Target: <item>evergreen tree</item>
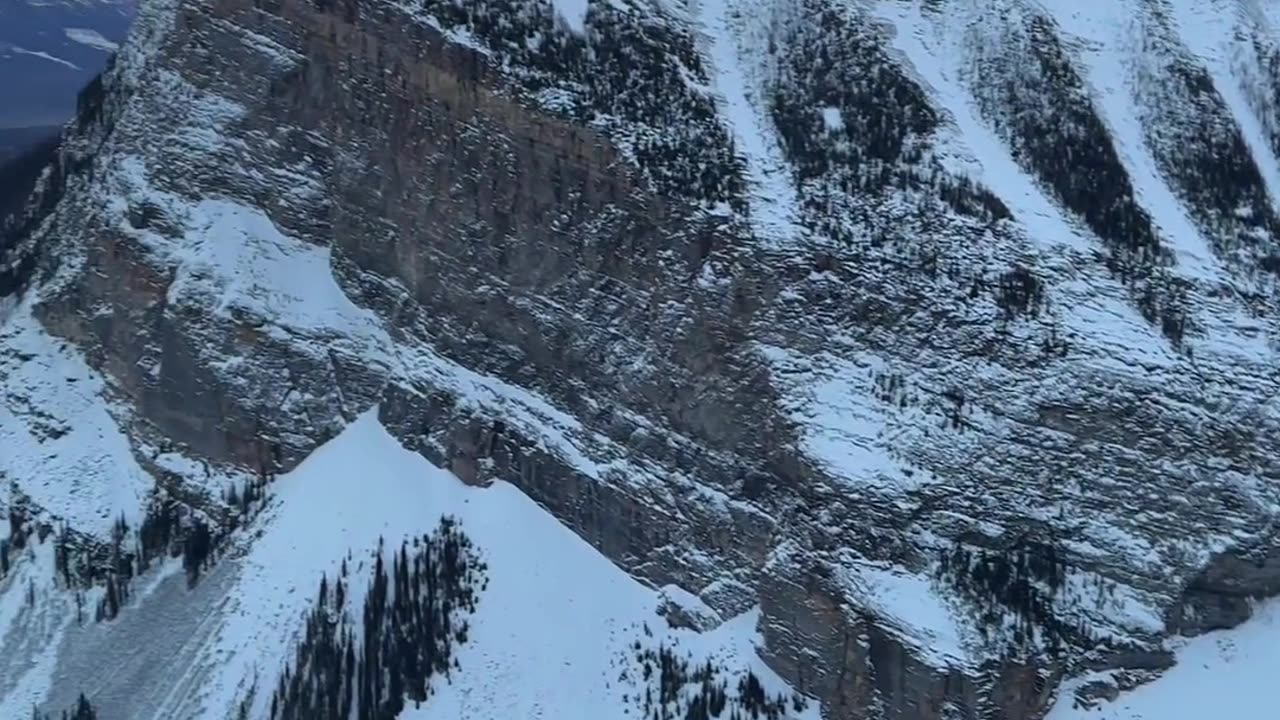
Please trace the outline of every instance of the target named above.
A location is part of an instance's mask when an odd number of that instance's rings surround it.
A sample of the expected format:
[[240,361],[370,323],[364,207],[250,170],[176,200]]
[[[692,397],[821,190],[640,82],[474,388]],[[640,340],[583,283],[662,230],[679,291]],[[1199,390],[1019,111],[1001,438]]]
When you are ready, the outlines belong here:
[[71,717],[72,720],[96,720],[97,716],[90,703],[82,692],[79,696],[73,715]]
[[356,641],[352,613],[355,608],[346,608],[346,560],[334,582],[322,575],[316,600],[306,619],[304,638],[297,651],[294,663],[282,675],[272,701],[272,720],[393,720],[404,708],[407,698],[419,703],[427,698],[429,678],[450,668],[453,643],[458,642],[453,615],[474,608],[474,588],[484,571],[467,539],[453,523],[443,523],[435,534],[388,552],[381,540],[375,555],[368,593],[360,610],[362,641]]
[[183,565],[187,574],[189,586],[195,586],[212,550],[213,539],[208,526],[202,521],[197,520],[183,542]]

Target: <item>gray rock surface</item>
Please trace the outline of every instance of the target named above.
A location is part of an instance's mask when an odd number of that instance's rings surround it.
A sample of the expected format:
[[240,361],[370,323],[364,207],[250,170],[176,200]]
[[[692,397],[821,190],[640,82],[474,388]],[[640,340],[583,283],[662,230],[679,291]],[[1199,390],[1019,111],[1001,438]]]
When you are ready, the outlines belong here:
[[[1263,77],[1221,77],[1179,39],[1175,21],[1157,6],[1123,4],[1153,37],[1134,98],[1148,156],[1141,161],[1090,74],[1092,52],[1053,12],[1019,0],[867,3],[803,2],[591,5],[593,34],[576,36],[540,1],[484,0],[464,14],[447,1],[145,0],[136,31],[99,88],[87,92],[57,168],[35,201],[53,207],[37,232],[6,253],[39,259],[30,279],[43,327],[81,349],[123,403],[138,448],[166,442],[210,463],[266,474],[287,471],[369,406],[406,446],[474,484],[509,479],[623,568],[656,585],[677,584],[727,618],[759,602],[768,663],[836,719],[1041,718],[1063,677],[1103,666],[1155,671],[1166,665],[1165,637],[1232,626],[1248,618],[1250,600],[1280,591],[1276,510],[1280,505],[1276,189],[1265,182],[1280,132],[1259,148],[1240,129],[1276,111]],[[922,589],[947,619],[945,632],[891,602],[898,582]],[[1262,56],[1280,46],[1270,25],[1244,35]],[[911,37],[954,41],[956,53],[930,56]],[[1256,101],[1248,124],[1227,101],[1243,90]],[[747,88],[748,119],[726,79],[736,71]],[[318,262],[328,286],[288,278]],[[1181,225],[1212,239],[1196,256]],[[1158,205],[1152,181],[1176,204]]]

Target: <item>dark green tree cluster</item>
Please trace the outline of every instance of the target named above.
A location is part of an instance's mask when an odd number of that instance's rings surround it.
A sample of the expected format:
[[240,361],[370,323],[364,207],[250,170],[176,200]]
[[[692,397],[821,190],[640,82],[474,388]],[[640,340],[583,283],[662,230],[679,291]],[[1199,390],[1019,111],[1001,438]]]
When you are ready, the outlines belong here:
[[[801,183],[818,182],[836,192],[806,192],[802,200],[814,216],[840,215],[840,205],[852,197],[878,194],[886,190],[928,190],[960,215],[987,222],[1011,217],[1007,208],[992,192],[967,178],[952,176],[931,159],[931,141],[941,121],[923,89],[890,58],[872,24],[854,16],[849,8],[824,0],[804,0],[796,16],[803,19],[779,27],[771,45],[779,69],[769,92],[771,117]],[[825,234],[850,240],[838,222],[818,227]],[[839,117],[838,127],[829,127],[825,109],[834,110]]]
[[217,559],[217,554],[229,533],[247,522],[262,506],[270,477],[264,474],[244,482],[239,486],[229,485],[220,497],[223,507],[219,507],[211,500],[207,507],[210,513],[207,517],[198,517],[189,507],[158,488],[153,491],[143,519],[137,531],[134,551],[139,572],[145,571],[158,559],[181,556],[190,585],[196,584],[207,567]]
[[30,529],[24,521],[21,509],[11,507],[8,512],[8,516],[10,527],[10,533],[9,537],[0,541],[0,579],[4,578],[11,570],[13,558],[12,553],[16,551],[20,551],[27,546],[30,540]]
[[[1026,541],[1000,552],[975,549],[959,544],[943,554],[937,569],[937,577],[951,591],[966,599],[976,608],[979,627],[988,641],[1010,641],[1009,651],[1015,654],[1031,649],[1037,637],[1052,651],[1060,649],[1064,639],[1083,635],[1083,628],[1073,628],[1062,622],[1054,611],[1055,598],[1065,582],[1067,567],[1055,544]],[[1012,636],[1006,639],[1000,629],[1011,626]]]
[[632,646],[633,658],[639,669],[639,680],[643,685],[643,694],[625,697],[626,702],[634,702],[643,720],[711,720],[718,717],[727,720],[782,720],[788,717],[788,708],[798,713],[805,709],[806,701],[798,695],[793,696],[789,704],[784,695],[769,696],[758,676],[750,671],[740,675],[734,685],[735,692],[730,691],[730,671],[709,661],[698,664],[691,663],[688,655],[682,656],[664,642],[653,649],[637,640]]
[[360,632],[356,633],[355,607],[349,607],[346,561],[333,584],[322,577],[316,602],[308,616],[304,637],[290,666],[282,673],[271,700],[269,720],[394,720],[408,702],[423,703],[430,695],[432,678],[447,673],[457,665],[452,652],[456,643],[466,643],[468,634],[466,615],[474,612],[479,593],[485,588],[487,568],[456,521],[446,516],[434,533],[405,544],[388,554],[380,541],[374,560],[373,576],[359,614]]
[[[61,720],[98,720],[99,717],[92,705],[85,695],[81,692],[74,707],[68,710],[63,710],[60,716]],[[32,720],[54,720],[54,717],[46,713],[41,713],[37,708],[33,707],[31,716]]]
[[996,303],[1009,318],[1024,315],[1037,316],[1044,304],[1044,285],[1029,268],[1018,266],[999,276],[996,292]]
[[175,540],[179,533],[179,505],[162,493],[156,491],[151,497],[137,534],[137,553],[140,570],[146,571],[155,560],[172,555]]
[[1181,346],[1187,327],[1184,298],[1169,289],[1169,267],[1174,261],[1172,252],[1161,244],[1149,213],[1139,204],[1131,181],[1111,137],[1050,21],[1037,15],[1028,21],[1026,46],[1011,45],[1009,54],[993,61],[992,71],[1011,79],[985,85],[980,95],[985,115],[1009,139],[1019,163],[1036,175],[1066,209],[1079,216],[1106,247],[1105,265],[1116,278],[1127,285],[1142,314],[1176,346]]
[[1032,57],[1012,57],[1011,63],[1032,63],[1039,73],[1036,85],[994,84],[1001,93],[1005,110],[998,123],[1007,118],[1020,160],[1029,165],[1068,209],[1080,215],[1095,234],[1123,259],[1122,270],[1135,274],[1142,267],[1170,262],[1169,252],[1160,245],[1148,213],[1138,203],[1130,180],[1107,129],[1084,88],[1084,84],[1049,21],[1038,16],[1030,21],[1028,50]]
[[904,408],[908,407],[914,399],[914,395],[900,372],[885,372],[876,370],[871,374],[876,398],[889,405]]
[[187,576],[189,586],[193,587],[198,582],[201,573],[212,559],[211,554],[214,548],[214,537],[207,523],[197,518],[186,533],[182,545],[183,566]]
[[264,475],[244,482],[238,488],[232,484],[220,495],[221,507],[211,500],[206,507],[206,516],[199,516],[189,507],[158,488],[153,493],[137,533],[135,552],[139,572],[145,571],[157,559],[180,556],[190,585],[197,584],[204,571],[216,560],[224,542],[232,530],[243,525],[262,507],[268,477]]
[[[58,530],[54,539],[55,572],[63,588],[74,590],[79,619],[85,619],[85,591],[96,586],[103,589],[93,613],[98,622],[114,620],[130,596],[131,583],[136,576],[148,570],[158,558],[181,557],[190,587],[194,586],[211,563],[216,561],[221,544],[231,530],[259,507],[264,492],[260,483],[255,481],[245,484],[241,490],[232,489],[223,497],[230,515],[228,521],[217,526],[192,512],[190,508],[174,500],[158,487],[154,489],[142,521],[137,528],[132,528],[123,516],[115,519],[109,543],[82,534],[65,525]],[[11,516],[11,526],[26,528],[29,524],[22,519],[20,507],[16,506]],[[6,556],[0,547],[0,569],[6,566]],[[29,533],[24,530],[16,538],[24,540]]]
[[18,490],[16,484],[11,483],[10,493],[11,503],[6,512],[9,533],[7,538],[0,541],[0,579],[4,578],[11,569],[11,553],[25,548],[33,531],[32,525],[29,521],[24,497]]
[[242,523],[252,516],[264,498],[263,483],[259,482],[247,481],[238,488],[233,484],[228,487],[223,497],[224,503],[238,513]]
[[423,9],[448,29],[464,28],[514,65],[527,69],[516,78],[526,92],[535,93],[554,87],[565,90],[572,99],[567,107],[552,109],[569,115],[576,123],[606,130],[617,145],[631,148],[641,170],[659,193],[678,199],[727,204],[744,210],[745,167],[717,114],[714,99],[687,80],[706,86],[709,80],[691,32],[670,18],[655,16],[653,7],[638,9],[605,2],[589,4],[585,36],[562,29],[551,4],[541,0],[475,0],[464,4],[448,0],[422,0]]
[[125,544],[131,528],[122,515],[114,521],[110,542],[105,545],[95,539],[74,532],[70,526],[63,525],[54,539],[55,572],[63,588],[75,591],[79,620],[83,620],[83,590],[96,585],[104,588],[95,611],[95,621],[114,620],[129,595],[131,581],[136,573],[136,556]]
[[1271,268],[1274,257],[1280,259],[1280,222],[1270,202],[1266,186],[1256,161],[1231,111],[1217,90],[1207,69],[1186,59],[1178,59],[1167,68],[1171,76],[1163,88],[1173,99],[1155,105],[1160,121],[1147,127],[1162,172],[1171,179],[1217,255],[1231,265],[1242,256],[1258,262],[1263,269]]

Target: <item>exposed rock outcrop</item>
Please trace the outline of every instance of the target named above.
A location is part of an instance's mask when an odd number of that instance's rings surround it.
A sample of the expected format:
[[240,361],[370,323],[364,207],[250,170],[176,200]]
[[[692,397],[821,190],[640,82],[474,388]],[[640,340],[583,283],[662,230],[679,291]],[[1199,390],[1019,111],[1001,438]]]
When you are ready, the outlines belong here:
[[[103,80],[87,89],[56,162],[0,249],[0,288],[24,286],[45,329],[81,349],[123,404],[139,453],[163,439],[193,457],[266,475],[287,471],[370,406],[402,443],[474,485],[510,480],[622,567],[652,583],[691,590],[721,619],[760,603],[767,661],[834,719],[1042,718],[1063,676],[1098,667],[1159,668],[1165,635],[1231,626],[1248,617],[1249,599],[1277,593],[1274,510],[1280,500],[1274,189],[1243,126],[1220,83],[1256,81],[1197,70],[1171,19],[1144,6],[1125,9],[1161,30],[1143,94],[1104,102],[1093,85],[1098,65],[1061,17],[1020,0],[850,4],[834,2],[591,3],[585,36],[566,29],[546,2],[342,0],[147,0],[133,36]],[[903,582],[930,611],[891,602]],[[951,13],[974,21],[959,38],[948,30]],[[1143,140],[1124,135],[1130,114],[1143,123]]]

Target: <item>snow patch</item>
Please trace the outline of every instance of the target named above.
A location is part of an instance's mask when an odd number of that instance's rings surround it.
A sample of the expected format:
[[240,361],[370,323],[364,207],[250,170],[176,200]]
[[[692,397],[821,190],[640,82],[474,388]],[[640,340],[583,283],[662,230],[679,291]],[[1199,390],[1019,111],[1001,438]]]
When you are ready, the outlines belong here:
[[802,448],[830,472],[849,482],[905,490],[920,484],[906,476],[890,456],[882,439],[888,420],[887,414],[871,393],[871,370],[877,366],[875,359],[867,358],[860,364],[825,352],[808,358],[782,348],[761,346],[761,350],[774,367],[778,384],[784,389],[788,409],[800,427]]
[[842,131],[845,127],[843,117],[839,108],[833,107],[824,107],[821,112],[825,128],[830,132],[834,133]]
[[[108,538],[113,521],[122,514],[133,525],[139,518],[153,480],[137,463],[129,441],[115,419],[102,377],[88,366],[76,348],[49,335],[24,305],[0,330],[0,383],[5,390],[0,400],[0,477],[16,481],[19,490],[51,515],[67,522],[78,531]],[[11,503],[9,482],[0,483],[0,503]]]
[[[696,22],[700,25],[704,52],[711,67],[713,92],[718,96],[722,116],[746,164],[751,194],[751,220],[759,240],[772,244],[787,244],[799,239],[803,232],[797,223],[799,202],[779,140],[763,108],[763,83],[752,74],[753,64],[766,57],[764,47],[750,47],[755,36],[745,31],[746,18],[738,8],[729,6],[732,0],[696,0],[692,4]],[[761,8],[746,8],[746,13],[761,13]]]
[[[134,235],[175,269],[167,299],[170,304],[194,303],[224,317],[243,311],[267,323],[267,332],[293,331],[308,335],[339,335],[365,342],[370,348],[387,346],[388,338],[375,314],[355,305],[339,287],[331,269],[330,249],[285,235],[262,210],[229,199],[207,199],[194,203],[154,188],[143,160],[128,157],[117,164],[122,191],[108,205],[119,217],[119,228]],[[163,208],[169,217],[182,221],[182,232],[176,239],[148,231],[137,231],[127,223],[128,199]],[[217,110],[223,115],[235,112],[230,107]]]
[[381,340],[380,324],[372,312],[356,307],[337,285],[330,268],[330,250],[285,236],[261,210],[226,200],[204,200],[192,207],[182,244],[175,257],[180,267],[169,290],[169,302],[195,301],[225,316],[235,307],[282,326],[315,334],[334,328],[356,337],[374,335]]

